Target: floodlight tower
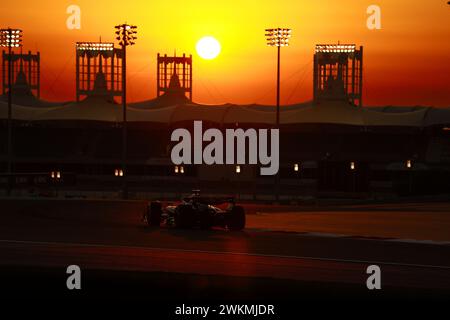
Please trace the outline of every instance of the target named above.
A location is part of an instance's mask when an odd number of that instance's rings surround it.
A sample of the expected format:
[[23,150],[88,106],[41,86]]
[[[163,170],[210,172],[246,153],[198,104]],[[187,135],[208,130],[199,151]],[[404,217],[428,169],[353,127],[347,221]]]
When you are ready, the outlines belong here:
[[178,80],[179,88],[176,89],[185,96],[187,93],[191,102],[192,102],[192,54],[188,57],[184,54],[180,58],[175,55],[171,57],[166,55],[162,56],[158,53],[157,58],[157,97],[159,97],[163,94],[169,93],[173,90],[170,86],[175,76]]
[[[12,76],[11,76],[13,87],[13,93],[16,89],[23,90],[29,90],[30,93],[40,99],[40,53],[38,52],[34,54],[30,51],[23,53],[21,47],[20,53],[11,52],[12,63],[11,68]],[[9,88],[8,77],[8,62],[10,58],[7,52],[3,51],[2,54],[2,86],[1,91],[4,96],[7,96]]]
[[[101,42],[76,42],[76,99],[78,103],[82,97],[99,94],[107,95],[110,100],[117,96],[122,96],[121,84],[122,84],[121,74],[122,56],[122,48],[114,48],[114,43],[107,43]],[[96,88],[96,82],[100,75],[104,81],[103,85],[99,93],[99,88]]]
[[346,101],[355,106],[362,107],[363,69],[363,47],[357,48],[355,44],[320,44],[316,45],[314,59],[313,93],[315,105],[325,100],[337,100]]
[[[274,29],[265,29],[266,33],[267,45],[273,47],[277,47],[277,90],[276,113],[276,128],[279,129],[280,123],[280,59],[281,47],[288,46],[291,35],[292,30],[288,28],[276,28]],[[277,173],[275,177],[275,192],[276,200],[279,201],[279,173]]]
[[292,30],[287,28],[277,28],[273,29],[266,29],[267,45],[273,47],[277,47],[277,101],[276,108],[277,106],[276,115],[276,127],[279,128],[280,118],[280,52],[281,47],[288,46],[291,35]]
[[5,29],[0,29],[0,46],[8,48],[8,86],[9,84],[8,93],[8,120],[7,125],[8,129],[7,134],[8,138],[7,149],[7,163],[8,185],[7,192],[9,196],[12,188],[11,172],[12,173],[12,110],[12,88],[13,90],[12,81],[12,48],[16,48],[21,47],[22,43],[22,30],[18,29],[7,28]]
[[130,46],[135,44],[137,30],[137,26],[125,24],[115,26],[116,32],[116,40],[118,40],[120,45],[122,48],[123,57],[122,64],[122,94],[123,116],[123,132],[122,155],[122,168],[124,176],[123,179],[123,197],[125,200],[128,196],[127,175],[126,169],[127,159],[127,137],[126,96],[126,47]]

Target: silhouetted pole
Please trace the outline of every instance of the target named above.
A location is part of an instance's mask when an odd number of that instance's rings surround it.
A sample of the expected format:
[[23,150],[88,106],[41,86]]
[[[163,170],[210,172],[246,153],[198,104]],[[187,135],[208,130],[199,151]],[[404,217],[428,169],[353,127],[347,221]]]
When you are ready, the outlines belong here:
[[134,45],[137,38],[135,35],[137,33],[136,26],[126,24],[123,24],[115,26],[116,30],[117,39],[122,48],[123,59],[122,60],[122,99],[123,115],[122,138],[122,160],[123,180],[122,195],[123,199],[128,199],[128,186],[127,179],[128,173],[126,169],[127,167],[127,119],[126,96],[126,47],[129,45]]
[[277,101],[276,108],[277,106],[276,115],[276,127],[279,128],[280,122],[280,56],[281,48],[279,45],[277,48]]
[[123,58],[122,63],[122,99],[123,117],[122,140],[122,169],[124,173],[123,178],[123,192],[122,197],[127,200],[128,196],[128,187],[127,178],[128,174],[127,169],[127,119],[126,96],[126,45],[122,45]]
[[281,47],[288,46],[289,44],[289,40],[291,36],[291,29],[285,28],[277,28],[273,29],[266,29],[266,34],[267,45],[273,47],[277,47],[277,87],[276,120],[276,127],[279,128],[280,122],[280,69],[281,51]]
[[[280,130],[280,58],[281,46],[277,46],[277,92],[276,113],[276,128]],[[280,175],[278,171],[275,177],[275,198],[277,202],[279,201],[280,187]]]
[[7,195],[10,196],[12,191],[12,86],[12,69],[11,71],[12,63],[12,59],[11,55],[12,53],[11,46],[8,46],[8,110],[7,133],[7,170],[8,178]]
[[[276,128],[280,130],[280,75],[281,53],[281,47],[289,45],[289,40],[291,36],[291,29],[285,28],[276,28],[274,29],[265,29],[266,33],[267,45],[272,47],[275,46],[277,47],[277,86],[276,109]],[[279,199],[279,183],[280,177],[278,172],[275,177],[275,195],[277,202]]]
[[8,47],[8,110],[7,133],[7,173],[8,177],[7,196],[11,195],[13,183],[12,181],[13,157],[12,151],[13,149],[12,126],[12,93],[13,89],[12,68],[12,47],[20,47],[22,43],[22,30],[16,29],[6,28],[8,29],[0,29],[0,45],[3,47]]

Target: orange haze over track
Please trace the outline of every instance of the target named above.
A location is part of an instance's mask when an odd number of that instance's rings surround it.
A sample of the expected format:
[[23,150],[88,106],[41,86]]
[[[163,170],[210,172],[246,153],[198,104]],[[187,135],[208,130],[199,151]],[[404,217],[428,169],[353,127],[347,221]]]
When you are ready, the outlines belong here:
[[[421,105],[450,106],[450,9],[445,0],[424,1],[418,0],[326,0],[304,1],[300,0],[258,1],[236,0],[218,1],[194,0],[150,1],[80,0],[66,1],[44,0],[2,1],[0,15],[1,27],[21,28],[24,32],[24,50],[41,51],[41,65],[42,97],[51,100],[73,100],[75,96],[75,41],[97,41],[101,35],[103,41],[113,41],[115,24],[126,22],[139,26],[137,44],[128,50],[128,97],[131,102],[156,97],[156,53],[194,54],[194,101],[213,104],[228,102],[241,104],[252,103],[275,104],[276,49],[266,47],[264,29],[271,27],[288,27],[294,29],[290,48],[282,48],[282,104],[301,102],[312,99],[312,60],[315,43],[353,43],[364,46],[364,104],[369,105]],[[195,51],[196,42],[205,35],[211,35],[221,43],[222,51],[216,59],[207,61],[200,58]],[[366,27],[367,7],[375,3],[381,7],[382,30],[371,30]],[[70,30],[66,28],[67,7],[73,4],[81,7],[81,30]]]

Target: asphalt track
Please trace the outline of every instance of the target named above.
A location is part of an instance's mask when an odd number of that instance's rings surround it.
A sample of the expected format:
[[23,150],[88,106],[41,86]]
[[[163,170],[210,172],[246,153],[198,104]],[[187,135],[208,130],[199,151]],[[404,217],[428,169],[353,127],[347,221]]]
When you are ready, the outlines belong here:
[[[252,229],[241,232],[229,232],[221,229],[207,231],[164,228],[149,228],[141,223],[139,213],[135,212],[126,215],[104,214],[61,212],[55,213],[29,208],[12,213],[7,210],[1,213],[0,236],[0,271],[5,283],[19,296],[24,293],[31,280],[26,277],[31,274],[36,282],[34,286],[45,286],[45,282],[39,282],[40,277],[58,285],[48,285],[47,294],[56,295],[65,292],[65,269],[68,265],[77,264],[91,276],[91,280],[99,286],[106,286],[104,291],[87,284],[93,293],[104,294],[107,287],[110,291],[113,282],[129,288],[119,292],[135,295],[152,287],[179,287],[171,282],[184,283],[187,294],[180,294],[178,298],[199,298],[216,291],[229,292],[225,298],[239,297],[248,299],[258,296],[275,299],[283,291],[285,297],[293,298],[291,292],[315,291],[319,297],[331,292],[337,296],[350,292],[354,294],[366,293],[367,265],[378,264],[382,271],[382,292],[393,298],[402,297],[411,292],[424,296],[447,298],[450,291],[450,246],[422,243],[389,241],[355,237],[320,236],[294,233],[270,232]],[[266,293],[262,293],[259,288],[263,282]],[[100,282],[100,275],[107,278]],[[164,299],[167,295],[161,294],[159,298]],[[197,290],[187,289],[200,286]],[[138,286],[145,283],[145,288]]]

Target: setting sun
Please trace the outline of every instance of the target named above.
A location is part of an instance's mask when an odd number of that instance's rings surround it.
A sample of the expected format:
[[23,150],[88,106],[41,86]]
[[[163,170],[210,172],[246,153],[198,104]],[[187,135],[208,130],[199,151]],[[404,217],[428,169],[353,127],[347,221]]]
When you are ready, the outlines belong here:
[[198,55],[204,59],[209,60],[216,58],[219,54],[221,50],[221,46],[219,42],[213,37],[209,36],[207,36],[202,38],[197,42],[196,49]]

